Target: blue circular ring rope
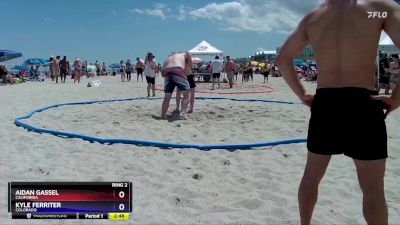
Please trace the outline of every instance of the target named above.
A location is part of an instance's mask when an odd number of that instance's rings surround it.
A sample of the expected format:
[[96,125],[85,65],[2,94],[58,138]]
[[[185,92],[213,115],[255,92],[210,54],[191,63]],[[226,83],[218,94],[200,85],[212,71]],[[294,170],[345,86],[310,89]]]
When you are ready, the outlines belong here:
[[[103,144],[115,144],[117,143],[159,147],[162,148],[193,148],[201,150],[224,149],[228,149],[232,150],[237,149],[249,149],[257,147],[274,146],[283,144],[302,143],[307,141],[303,138],[280,140],[275,141],[251,143],[235,144],[221,144],[203,145],[186,143],[182,144],[158,141],[130,139],[112,139],[95,137],[81,134],[47,129],[43,128],[39,128],[24,122],[21,120],[28,119],[37,113],[53,108],[69,105],[80,105],[113,102],[139,100],[155,100],[164,99],[160,97],[154,98],[137,97],[137,98],[116,99],[106,100],[90,101],[78,102],[64,103],[48,106],[34,110],[28,114],[20,116],[15,119],[15,124],[18,126],[22,126],[28,130],[40,133],[45,133],[52,134],[56,136],[75,138],[79,138],[91,142],[97,142]],[[282,101],[278,101],[262,99],[242,99],[218,97],[196,97],[196,99],[203,100],[224,100],[254,102],[262,102],[286,104],[302,104],[297,102]]]

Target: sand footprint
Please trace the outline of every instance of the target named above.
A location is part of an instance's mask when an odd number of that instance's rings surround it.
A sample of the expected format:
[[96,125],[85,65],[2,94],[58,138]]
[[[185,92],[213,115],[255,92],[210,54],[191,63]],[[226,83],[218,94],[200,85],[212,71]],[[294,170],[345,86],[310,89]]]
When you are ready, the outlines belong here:
[[177,195],[185,197],[190,199],[199,198],[201,197],[201,195],[195,192],[188,189],[188,188],[181,187],[177,187],[173,189],[172,192],[173,193]]
[[245,209],[252,210],[256,210],[263,206],[263,202],[257,199],[244,199],[246,200],[239,201],[232,204],[233,207]]
[[192,199],[187,198],[180,196],[172,195],[174,196],[170,196],[167,198],[167,202],[172,206],[179,207],[186,207],[199,210],[202,210],[202,207],[194,202]]
[[258,195],[260,199],[265,200],[269,202],[273,203],[273,205],[286,205],[288,204],[288,200],[282,197],[280,197],[276,195],[272,192],[268,192],[262,191],[264,192],[258,192]]
[[211,205],[213,206],[209,207],[207,211],[210,213],[217,213],[232,212],[236,210],[234,209],[222,206],[216,205]]

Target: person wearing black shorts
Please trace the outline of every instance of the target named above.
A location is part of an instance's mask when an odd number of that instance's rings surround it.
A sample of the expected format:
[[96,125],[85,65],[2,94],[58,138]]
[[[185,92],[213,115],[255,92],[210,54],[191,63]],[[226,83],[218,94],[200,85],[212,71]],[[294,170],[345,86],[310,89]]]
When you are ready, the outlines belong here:
[[220,60],[218,54],[213,61],[211,63],[212,81],[212,90],[214,89],[215,83],[216,81],[218,84],[218,88],[220,88],[220,75],[222,71],[223,67],[222,61]]
[[268,78],[270,71],[270,67],[268,67],[266,68],[261,70],[261,72],[264,77],[264,83],[266,83],[267,82],[268,84]]
[[146,76],[146,80],[148,84],[156,85],[155,84],[155,77],[150,77]]
[[150,96],[150,90],[152,90],[152,95],[154,98],[155,94],[155,84],[156,70],[158,67],[158,65],[156,61],[154,60],[155,56],[150,52],[148,52],[146,56],[144,66],[145,64],[144,74],[146,78],[147,84],[148,82],[147,93],[149,98]]
[[128,59],[126,63],[126,69],[127,81],[130,81],[131,79],[132,64],[131,63],[129,59]]
[[[189,106],[189,108],[188,113],[192,113],[194,112],[195,94],[195,90],[196,86],[194,76],[191,72],[192,71],[185,70],[185,73],[189,74],[191,74],[187,76],[187,79],[189,83],[190,89]],[[176,110],[179,111],[180,106],[181,94],[179,90],[177,90],[176,99],[176,106],[177,106]]]
[[307,147],[309,151],[316,154],[327,155],[344,154],[354,159],[363,160],[374,160],[387,158],[387,139],[384,110],[384,106],[382,102],[372,99],[371,96],[379,95],[377,91],[373,91],[363,88],[349,87],[343,88],[317,88],[311,108],[311,116],[309,125]]
[[59,64],[60,64],[60,68],[61,82],[64,83],[65,83],[67,74],[69,69],[69,62],[67,60],[65,55],[62,60],[61,60]]
[[143,75],[144,67],[144,63],[138,58],[136,58],[137,62],[136,63],[135,70],[136,68],[137,78],[137,82],[139,81],[139,77],[140,75],[143,82]]
[[[357,174],[357,180],[360,187],[362,198],[362,209],[355,212],[362,212],[367,224],[389,224],[388,209],[385,198],[385,172],[388,153],[387,136],[385,118],[393,111],[400,107],[400,85],[397,85],[390,96],[378,95],[376,88],[376,53],[380,35],[383,29],[399,48],[400,45],[400,5],[393,0],[368,0],[364,1],[342,0],[326,0],[305,16],[290,35],[281,48],[276,61],[279,67],[275,71],[282,74],[289,87],[311,111],[308,134],[306,163],[298,191],[300,218],[299,224],[307,225],[311,223],[313,213],[318,197],[319,189],[329,188],[336,191],[348,191],[336,186],[335,182],[341,182],[340,177],[330,177],[329,185],[320,188],[320,183],[324,176],[333,155],[342,154],[350,157],[354,163]],[[318,64],[317,89],[315,94],[309,93],[298,78],[293,62],[307,45],[313,46]],[[371,19],[367,16],[365,10],[371,8],[378,8],[382,12],[388,12],[388,17],[376,19]],[[342,221],[343,224],[355,223],[349,218]],[[334,198],[335,204],[340,204],[343,198]],[[345,174],[352,173],[348,168],[341,168]],[[355,217],[354,212],[348,212],[340,211]]]
[[155,95],[155,77],[144,76],[146,77],[147,85],[148,83],[147,92],[149,98],[150,96],[150,90],[152,90],[153,94],[152,92],[153,96],[152,94],[153,98]]

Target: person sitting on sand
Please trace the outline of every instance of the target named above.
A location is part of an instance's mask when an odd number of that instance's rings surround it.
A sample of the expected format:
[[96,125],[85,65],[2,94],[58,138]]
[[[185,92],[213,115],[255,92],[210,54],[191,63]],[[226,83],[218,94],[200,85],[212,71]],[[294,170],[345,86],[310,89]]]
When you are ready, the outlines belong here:
[[36,73],[34,66],[32,65],[30,68],[29,74],[30,80],[34,80],[36,76],[35,77]]
[[192,67],[192,61],[190,53],[186,51],[187,52],[183,52],[173,53],[169,55],[163,64],[162,73],[163,78],[164,76],[164,86],[165,96],[162,105],[161,116],[162,120],[166,118],[166,114],[168,110],[173,91],[176,86],[183,96],[181,104],[181,119],[187,119],[186,113],[189,102],[189,94],[190,86],[185,74],[185,67]]
[[4,65],[0,65],[0,78],[4,81],[1,83],[6,84],[15,84],[15,81],[13,80],[11,75],[9,73],[8,75],[8,70],[6,69]]

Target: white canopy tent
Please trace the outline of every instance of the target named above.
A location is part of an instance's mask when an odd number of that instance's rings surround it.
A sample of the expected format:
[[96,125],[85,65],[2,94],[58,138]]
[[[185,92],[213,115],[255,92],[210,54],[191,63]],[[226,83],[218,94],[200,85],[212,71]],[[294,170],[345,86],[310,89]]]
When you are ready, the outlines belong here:
[[217,55],[221,57],[223,55],[223,51],[220,50],[216,48],[209,43],[207,41],[203,40],[197,46],[190,50],[188,51],[194,56],[215,56]]
[[393,41],[391,39],[385,32],[381,32],[381,36],[380,38],[379,45],[394,45]]

